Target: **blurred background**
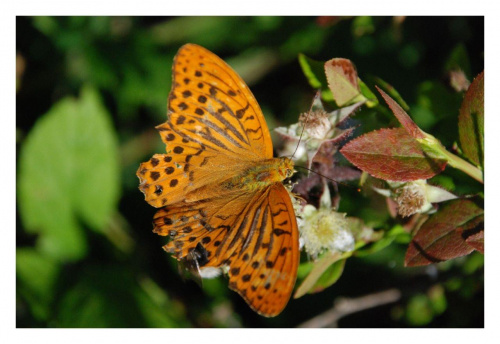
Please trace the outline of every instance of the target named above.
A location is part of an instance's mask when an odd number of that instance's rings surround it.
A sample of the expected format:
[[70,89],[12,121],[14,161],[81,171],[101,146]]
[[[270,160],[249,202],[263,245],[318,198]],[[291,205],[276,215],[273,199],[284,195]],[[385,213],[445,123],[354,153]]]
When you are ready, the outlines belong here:
[[[135,173],[140,163],[165,149],[154,127],[166,121],[166,104],[171,85],[172,60],[178,48],[188,42],[202,45],[215,53],[231,65],[249,85],[264,112],[270,129],[296,122],[300,113],[308,110],[315,92],[309,84],[298,62],[299,52],[319,62],[338,57],[350,58],[356,65],[360,78],[371,87],[380,79],[395,87],[410,108],[410,114],[421,128],[439,138],[444,145],[451,148],[457,139],[457,116],[464,92],[452,82],[451,71],[459,69],[469,82],[484,69],[484,17],[428,17],[16,17],[16,175],[17,179],[16,242],[16,307],[17,327],[295,327],[331,309],[338,298],[357,298],[390,289],[399,290],[397,301],[344,316],[334,324],[340,327],[484,327],[484,256],[477,254],[423,268],[403,268],[406,243],[395,242],[374,254],[349,259],[338,282],[324,291],[291,301],[279,317],[268,319],[255,314],[237,294],[228,289],[225,277],[203,281],[203,289],[191,280],[183,280],[175,260],[161,249],[167,240],[152,233],[152,218],[156,210],[144,201]],[[384,203],[376,205],[354,192],[346,191],[339,210],[361,218],[376,229],[389,229],[392,223]],[[478,186],[458,172],[447,170],[438,178],[452,190],[461,195],[478,191]],[[356,117],[366,131],[395,124],[393,118],[364,108]]]

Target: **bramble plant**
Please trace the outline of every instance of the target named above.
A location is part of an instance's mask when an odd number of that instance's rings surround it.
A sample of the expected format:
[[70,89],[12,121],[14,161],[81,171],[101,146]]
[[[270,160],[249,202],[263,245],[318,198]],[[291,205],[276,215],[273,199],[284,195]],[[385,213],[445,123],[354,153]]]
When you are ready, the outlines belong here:
[[[388,211],[403,224],[405,220],[411,225],[405,227],[406,233],[411,236],[404,263],[408,267],[432,264],[467,255],[474,251],[484,253],[484,215],[482,194],[472,195],[455,195],[439,185],[433,185],[427,181],[441,173],[447,166],[458,169],[477,181],[483,184],[484,120],[484,72],[478,75],[468,88],[458,115],[459,140],[461,156],[450,152],[440,143],[439,139],[419,128],[403,108],[409,108],[396,90],[381,80],[375,87],[401,125],[395,128],[381,128],[351,139],[347,139],[356,129],[348,120],[361,105],[371,108],[380,108],[378,101],[367,85],[359,79],[353,63],[347,59],[335,58],[324,63],[324,71],[319,67],[321,63],[300,55],[299,59],[303,70],[311,86],[319,90],[308,113],[300,116],[299,123],[275,130],[286,140],[285,148],[281,153],[289,153],[294,145],[301,144],[294,155],[298,161],[305,162],[318,173],[297,181],[294,191],[308,201],[311,188],[318,187],[322,190],[318,209],[309,204],[299,209],[299,228],[301,232],[301,242],[312,261],[301,265],[303,279],[295,294],[296,298],[308,293],[320,291],[336,282],[342,273],[346,259],[364,250],[369,243],[374,247],[395,235],[395,231],[388,228],[373,229],[365,225],[361,219],[351,218],[336,211],[342,195],[336,187],[335,205],[332,209],[328,180],[342,182],[359,180],[359,187],[365,190],[370,188],[387,198]],[[334,155],[339,151],[351,164],[362,170],[362,175],[350,166],[340,166]],[[335,110],[327,112],[322,100]],[[416,217],[415,221],[408,221],[405,217]],[[382,243],[372,253],[386,246]],[[402,105],[395,101],[393,97],[399,100]]]

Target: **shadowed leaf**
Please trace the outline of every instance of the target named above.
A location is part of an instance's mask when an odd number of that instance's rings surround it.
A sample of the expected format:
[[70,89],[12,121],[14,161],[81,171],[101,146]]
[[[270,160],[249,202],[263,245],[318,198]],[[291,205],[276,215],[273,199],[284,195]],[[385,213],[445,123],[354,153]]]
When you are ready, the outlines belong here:
[[464,154],[468,159],[477,165],[482,167],[484,160],[484,71],[476,77],[465,94],[465,96],[460,109],[458,119],[460,144]]
[[465,241],[469,238],[472,243],[475,239],[474,235],[482,232],[484,227],[483,216],[484,211],[474,202],[470,200],[460,199],[451,201],[425,222],[413,238],[406,253],[405,262],[405,266],[417,266],[430,264],[451,259],[469,254],[475,249]]
[[484,254],[484,230],[481,230],[480,232],[470,235],[466,240],[467,243],[478,251]]

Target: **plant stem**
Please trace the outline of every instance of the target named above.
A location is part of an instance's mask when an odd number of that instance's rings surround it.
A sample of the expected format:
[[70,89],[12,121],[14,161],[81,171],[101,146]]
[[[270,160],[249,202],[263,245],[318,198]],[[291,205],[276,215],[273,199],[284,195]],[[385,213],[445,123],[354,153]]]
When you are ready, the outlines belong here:
[[426,138],[416,140],[421,144],[424,151],[434,157],[446,159],[447,163],[451,166],[462,171],[481,183],[485,184],[484,183],[483,178],[483,173],[480,169],[459,157],[450,152],[433,136],[427,133],[423,132]]
[[480,169],[459,157],[453,154],[446,150],[441,152],[444,153],[450,166],[451,166],[460,170],[467,174],[481,183],[484,183],[482,171]]

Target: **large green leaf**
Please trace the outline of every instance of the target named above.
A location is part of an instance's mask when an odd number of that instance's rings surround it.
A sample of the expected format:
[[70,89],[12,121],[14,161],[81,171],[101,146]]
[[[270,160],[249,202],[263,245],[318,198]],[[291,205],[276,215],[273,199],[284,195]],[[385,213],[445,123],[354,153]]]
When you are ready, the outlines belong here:
[[79,99],[65,98],[52,107],[49,112],[42,116],[27,137],[20,154],[19,169],[18,197],[20,214],[26,230],[40,235],[37,244],[43,253],[62,260],[73,260],[81,258],[86,252],[86,243],[81,222],[98,231],[104,230],[111,216],[116,209],[119,193],[119,160],[117,139],[108,114],[95,91],[89,88],[84,88]]

